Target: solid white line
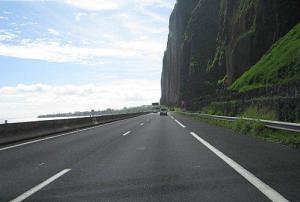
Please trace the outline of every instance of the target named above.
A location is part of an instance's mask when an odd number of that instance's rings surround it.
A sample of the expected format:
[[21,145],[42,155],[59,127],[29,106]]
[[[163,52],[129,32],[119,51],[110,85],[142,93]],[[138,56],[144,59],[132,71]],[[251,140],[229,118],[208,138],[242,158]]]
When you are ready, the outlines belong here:
[[2,148],[0,148],[0,151],[2,151],[18,147],[30,144],[47,140],[64,136],[81,132],[97,128],[109,125],[120,122],[127,120],[129,119],[123,119],[125,120],[121,120],[104,124],[103,124],[96,126],[90,127],[85,129],[77,130],[71,132],[65,133],[58,135],[48,137],[35,140],[22,143],[6,147]]
[[174,119],[176,123],[180,125],[181,127],[185,128],[187,127],[178,121],[179,120]]
[[266,196],[272,201],[277,202],[285,202],[289,201],[285,198],[275,190],[273,189],[268,185],[263,182],[250,172],[237,163],[233,160],[217,149],[203,139],[199,137],[196,133],[192,132],[189,133],[200,142],[214,153],[226,163],[253,185]]
[[16,198],[10,201],[11,202],[20,202],[24,200],[40,190],[49,184],[65,174],[71,170],[72,169],[65,169],[45,181],[41,183],[29,190],[25,192]]
[[131,133],[131,131],[129,131],[125,133],[122,135],[125,136]]
[[174,120],[175,119],[172,115],[168,115]]

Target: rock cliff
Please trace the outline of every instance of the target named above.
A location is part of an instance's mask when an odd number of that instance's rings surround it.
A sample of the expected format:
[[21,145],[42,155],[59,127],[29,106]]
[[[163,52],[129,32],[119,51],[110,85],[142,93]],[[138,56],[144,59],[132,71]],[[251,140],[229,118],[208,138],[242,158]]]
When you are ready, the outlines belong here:
[[162,81],[161,79],[162,91],[161,103],[169,105],[180,105],[184,102],[189,102],[193,99],[215,93],[217,89],[226,88],[239,78],[249,69],[257,63],[267,51],[271,48],[273,44],[286,34],[300,21],[300,0],[191,0],[178,0],[170,18],[170,30],[168,41],[167,49],[164,56],[163,62]]

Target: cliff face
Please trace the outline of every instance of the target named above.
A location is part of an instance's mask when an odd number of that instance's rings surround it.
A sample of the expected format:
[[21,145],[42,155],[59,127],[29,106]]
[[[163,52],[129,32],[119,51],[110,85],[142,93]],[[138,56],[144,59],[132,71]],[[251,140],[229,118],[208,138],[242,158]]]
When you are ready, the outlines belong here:
[[180,95],[180,80],[182,79],[181,74],[181,56],[182,52],[181,49],[182,43],[184,39],[184,34],[189,20],[193,9],[194,9],[198,0],[182,0],[177,3],[171,15],[169,23],[169,34],[168,38],[167,49],[165,52],[163,60],[163,69],[161,82],[162,90],[162,103],[168,103],[174,105],[178,104],[179,99]]
[[243,0],[233,1],[227,0],[229,1],[224,1],[222,13],[220,17],[225,20],[221,23],[220,39],[225,45],[225,54],[227,78],[227,84],[231,84],[260,59],[276,41],[290,31],[290,29],[300,21],[300,1],[296,0],[277,0],[273,1],[257,0]]
[[213,93],[219,88],[223,88],[231,84],[253,65],[257,63],[260,59],[276,41],[290,31],[300,20],[300,0],[278,0],[274,1],[256,0],[177,0],[174,10],[170,18],[170,31],[167,49],[163,61],[162,84],[162,94],[161,103],[171,105],[180,105],[182,101],[190,101],[195,98]]

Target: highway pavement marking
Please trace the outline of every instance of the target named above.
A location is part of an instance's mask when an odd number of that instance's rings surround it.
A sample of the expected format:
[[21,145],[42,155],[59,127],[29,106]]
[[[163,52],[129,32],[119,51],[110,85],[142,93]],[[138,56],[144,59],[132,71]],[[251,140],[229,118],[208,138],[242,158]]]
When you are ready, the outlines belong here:
[[121,120],[104,124],[97,126],[90,127],[85,129],[78,130],[66,133],[65,133],[58,135],[48,137],[35,140],[22,143],[10,146],[4,147],[5,148],[0,148],[0,151],[2,151],[18,147],[26,145],[43,141],[56,138],[73,134],[89,130],[97,128],[102,127],[109,125],[127,120],[129,119],[123,119],[125,120]]
[[141,123],[140,126],[143,126],[144,124],[145,123]]
[[40,190],[54,181],[65,174],[71,170],[72,169],[65,169],[53,176],[41,183],[29,190],[25,192],[16,198],[10,201],[11,202],[19,202],[23,201],[32,195]]
[[272,201],[277,202],[288,202],[288,200],[275,190],[273,189],[268,185],[263,182],[258,178],[250,172],[237,163],[206,141],[193,132],[190,132],[190,134],[220,158],[231,167],[248,181],[267,197]]
[[185,128],[187,127],[173,117],[172,115],[169,115],[175,122],[181,126],[181,127]]
[[129,131],[125,133],[122,135],[125,136],[131,133],[131,131]]
[[174,121],[178,124],[183,128],[185,128],[187,127],[174,118]]
[[174,121],[175,119],[172,115],[169,115]]
[[[34,143],[43,141],[59,137],[69,135],[75,133],[76,132],[70,132],[72,133],[69,133],[58,135],[53,136],[49,137],[36,140],[23,143],[19,144],[6,147],[2,148],[0,148],[0,151],[2,151],[18,147]],[[79,131],[75,131],[77,132],[81,132]]]

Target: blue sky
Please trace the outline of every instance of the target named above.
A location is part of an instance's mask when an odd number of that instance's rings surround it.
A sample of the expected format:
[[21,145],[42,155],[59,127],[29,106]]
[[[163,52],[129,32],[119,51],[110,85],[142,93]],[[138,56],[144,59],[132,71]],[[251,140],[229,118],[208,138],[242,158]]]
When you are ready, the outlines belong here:
[[39,114],[61,112],[77,111],[94,109],[119,108],[126,106],[134,106],[158,101],[160,97],[160,77],[162,65],[162,58],[166,45],[168,30],[168,20],[176,0],[58,0],[1,0],[0,5],[0,63],[1,67],[0,82],[0,118],[35,116]]

